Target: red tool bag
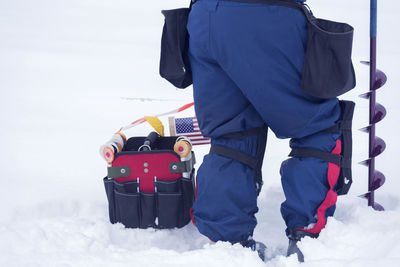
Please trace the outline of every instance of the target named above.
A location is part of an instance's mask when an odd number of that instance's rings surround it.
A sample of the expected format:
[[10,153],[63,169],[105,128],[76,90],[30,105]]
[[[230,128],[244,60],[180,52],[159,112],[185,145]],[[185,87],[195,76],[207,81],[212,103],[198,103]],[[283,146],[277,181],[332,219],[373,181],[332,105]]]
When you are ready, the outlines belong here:
[[109,215],[111,223],[120,222],[129,228],[179,228],[185,226],[190,220],[189,212],[194,200],[194,167],[195,159],[193,150],[185,158],[181,158],[173,149],[178,137],[162,137],[158,136],[146,144],[148,137],[134,137],[128,139],[122,151],[116,154],[111,167],[108,167],[108,174],[104,181],[109,207]]

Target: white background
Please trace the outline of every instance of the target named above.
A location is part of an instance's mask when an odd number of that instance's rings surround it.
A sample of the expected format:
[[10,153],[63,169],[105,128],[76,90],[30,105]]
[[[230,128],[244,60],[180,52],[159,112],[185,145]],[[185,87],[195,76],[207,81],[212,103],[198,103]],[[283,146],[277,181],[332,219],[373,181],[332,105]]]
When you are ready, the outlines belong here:
[[[163,18],[159,10],[187,6],[189,1],[165,0],[139,1],[117,0],[0,0],[0,135],[1,139],[0,171],[0,266],[181,266],[190,264],[196,266],[253,266],[262,265],[255,253],[226,243],[212,244],[190,225],[182,229],[165,231],[126,229],[120,224],[112,225],[108,222],[107,205],[102,179],[105,175],[106,165],[99,155],[98,149],[118,128],[146,115],[153,115],[174,109],[192,101],[192,89],[177,90],[158,76],[159,49]],[[367,202],[357,197],[367,191],[367,169],[356,163],[368,157],[368,136],[356,130],[368,125],[368,101],[357,97],[368,90],[368,68],[358,62],[369,58],[369,0],[347,0],[326,1],[308,0],[316,16],[349,23],[355,27],[353,61],[357,76],[357,88],[341,97],[357,103],[354,122],[353,186],[348,196],[339,198],[337,211],[317,240],[305,239],[301,245],[308,266],[390,266],[399,265],[400,220],[398,158],[400,147],[398,139],[400,110],[398,104],[400,96],[399,49],[400,38],[397,24],[400,5],[396,0],[378,1],[378,65],[388,76],[388,83],[377,92],[377,100],[387,108],[389,114],[377,127],[377,134],[387,142],[387,149],[376,161],[376,167],[386,175],[387,181],[376,193],[376,200],[386,208],[385,212],[375,212],[365,206]],[[254,237],[269,246],[269,266],[297,266],[295,258],[284,258],[287,242],[279,207],[284,197],[280,186],[279,167],[289,152],[288,140],[278,140],[270,133],[263,170],[265,185],[259,199],[258,225]],[[129,136],[144,135],[151,129],[146,125],[130,130]],[[195,147],[199,163],[209,147]],[[178,116],[193,116],[195,111],[190,110]]]

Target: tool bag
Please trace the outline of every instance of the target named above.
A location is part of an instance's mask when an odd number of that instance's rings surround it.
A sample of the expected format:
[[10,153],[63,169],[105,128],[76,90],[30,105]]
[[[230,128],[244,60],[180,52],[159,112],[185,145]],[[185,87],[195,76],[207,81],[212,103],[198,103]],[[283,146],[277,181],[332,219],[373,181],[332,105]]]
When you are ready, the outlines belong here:
[[119,222],[130,228],[146,228],[150,227],[162,229],[167,228],[184,227],[190,220],[189,212],[194,200],[194,167],[195,159],[193,150],[184,160],[172,149],[178,137],[159,137],[145,150],[141,149],[147,137],[133,137],[128,139],[122,151],[116,154],[112,164],[108,169],[108,174],[104,179],[104,183],[109,206],[109,216],[111,223]]

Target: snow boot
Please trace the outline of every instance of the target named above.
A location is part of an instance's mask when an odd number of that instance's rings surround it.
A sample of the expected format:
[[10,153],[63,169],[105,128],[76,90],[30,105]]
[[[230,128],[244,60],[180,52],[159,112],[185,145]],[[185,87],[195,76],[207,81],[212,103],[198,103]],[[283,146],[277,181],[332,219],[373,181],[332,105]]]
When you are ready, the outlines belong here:
[[304,256],[302,252],[298,247],[297,244],[303,237],[308,236],[312,238],[317,238],[319,234],[313,234],[305,231],[301,229],[288,228],[287,230],[286,228],[286,234],[289,240],[289,243],[287,251],[287,257],[292,256],[290,255],[296,254],[299,262],[304,262]]
[[258,255],[262,261],[265,261],[266,252],[267,248],[266,245],[261,242],[256,241],[251,237],[249,237],[249,239],[245,241],[240,242],[241,245],[246,248],[250,248],[252,251],[256,251],[258,254]]
[[296,254],[299,262],[304,262],[304,256],[300,249],[298,248],[297,243],[298,241],[291,239],[289,239],[289,243],[287,251],[287,257],[292,256],[290,255]]

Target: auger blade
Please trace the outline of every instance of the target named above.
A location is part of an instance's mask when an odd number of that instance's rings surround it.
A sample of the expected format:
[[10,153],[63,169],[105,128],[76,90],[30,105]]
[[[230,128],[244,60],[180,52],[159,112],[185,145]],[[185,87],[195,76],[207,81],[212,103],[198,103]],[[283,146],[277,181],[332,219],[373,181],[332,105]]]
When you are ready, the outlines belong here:
[[374,175],[372,181],[372,182],[369,187],[369,191],[374,191],[382,186],[385,182],[385,176],[379,171],[375,170]]
[[359,95],[360,98],[369,99],[371,95],[371,92],[369,92]]
[[366,199],[369,199],[371,194],[369,191],[368,193],[362,194],[364,195],[359,195],[358,197]]
[[372,90],[376,90],[380,88],[386,83],[387,79],[387,77],[384,72],[378,69],[376,71],[376,79],[374,84],[372,88]]
[[378,103],[376,103],[375,108],[375,114],[372,120],[373,125],[374,124],[380,121],[385,117],[387,113],[385,107]]
[[371,159],[369,159],[359,162],[359,164],[367,167],[370,166]]
[[[384,211],[384,207],[381,205],[375,202],[372,204],[372,208],[377,211]],[[371,192],[367,192],[369,193],[366,193],[362,195],[358,196],[358,197],[369,200],[371,197]]]
[[[384,72],[378,69],[376,69],[375,76],[375,82],[372,88],[372,90],[376,90],[381,87],[386,83],[387,79],[387,77]],[[368,61],[359,61],[363,64],[369,66],[370,64],[370,62]]]
[[373,147],[372,152],[370,156],[371,157],[375,157],[379,155],[384,151],[386,147],[386,143],[380,138],[379,137],[375,137]]
[[359,131],[367,133],[371,132],[370,131],[371,127],[369,124],[369,126],[359,129]]
[[384,211],[384,207],[376,202],[374,202],[372,206],[373,209],[377,211]]

